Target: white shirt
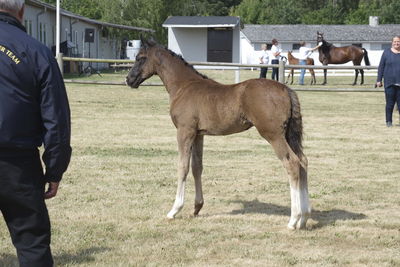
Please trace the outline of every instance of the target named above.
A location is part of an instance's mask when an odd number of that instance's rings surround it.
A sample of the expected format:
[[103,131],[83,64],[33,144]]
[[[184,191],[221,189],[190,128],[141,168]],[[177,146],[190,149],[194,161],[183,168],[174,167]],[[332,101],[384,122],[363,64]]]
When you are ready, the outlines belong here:
[[269,62],[269,55],[267,51],[266,50],[262,50],[262,53],[260,57],[260,60],[262,64],[268,64]]
[[274,53],[281,52],[282,52],[282,50],[279,46],[273,45],[272,45],[271,49],[271,53],[272,59],[280,59],[280,55],[276,56],[274,56]]
[[301,48],[300,46],[298,58],[300,60],[305,60],[311,55],[312,51],[308,48],[304,46],[302,46]]

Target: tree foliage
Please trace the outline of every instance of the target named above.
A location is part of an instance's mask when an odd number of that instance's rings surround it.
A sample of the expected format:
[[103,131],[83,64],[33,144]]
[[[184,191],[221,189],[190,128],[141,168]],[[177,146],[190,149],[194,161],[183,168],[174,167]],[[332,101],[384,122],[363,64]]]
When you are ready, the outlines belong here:
[[[380,23],[389,24],[400,24],[400,0],[394,0],[267,0],[150,0],[60,0],[62,8],[83,16],[107,22],[154,29],[156,40],[166,44],[167,36],[167,30],[161,26],[168,16],[240,16],[242,23],[247,24],[367,24],[370,16],[380,16]],[[117,30],[110,31],[128,39],[139,38],[139,33]],[[55,5],[56,0],[42,0]]]

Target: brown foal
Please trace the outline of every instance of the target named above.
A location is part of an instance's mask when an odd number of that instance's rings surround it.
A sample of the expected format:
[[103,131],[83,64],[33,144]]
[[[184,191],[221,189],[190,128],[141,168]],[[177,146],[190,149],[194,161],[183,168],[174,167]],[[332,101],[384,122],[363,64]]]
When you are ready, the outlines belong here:
[[161,78],[169,94],[171,118],[177,129],[177,137],[179,152],[177,193],[174,204],[167,217],[172,219],[184,206],[185,184],[191,160],[191,165],[195,183],[195,196],[194,215],[198,215],[204,203],[201,178],[203,167],[202,160],[204,135],[226,135],[241,132],[255,126],[261,136],[271,144],[276,154],[288,172],[291,196],[291,216],[288,227],[292,229],[304,228],[311,211],[308,194],[307,179],[307,160],[302,150],[302,120],[299,101],[296,93],[286,86],[278,82],[266,79],[253,79],[231,85],[223,85],[199,73],[181,57],[151,40],[142,41],[142,46],[136,58],[136,62],[126,78],[126,83],[136,89],[143,81],[156,74]]

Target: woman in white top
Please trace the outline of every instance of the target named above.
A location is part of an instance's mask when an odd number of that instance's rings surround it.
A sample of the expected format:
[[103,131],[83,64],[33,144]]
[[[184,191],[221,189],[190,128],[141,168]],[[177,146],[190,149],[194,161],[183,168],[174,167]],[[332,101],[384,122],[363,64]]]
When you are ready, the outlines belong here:
[[[299,57],[298,55],[299,61],[299,65],[307,65],[307,58],[311,55],[314,50],[318,49],[320,45],[317,46],[313,48],[309,48],[304,45],[307,44],[303,41],[301,42],[300,42]],[[300,85],[304,85],[304,78],[306,70],[306,68],[301,68],[301,72],[299,78],[299,83]]]
[[[280,55],[282,51],[281,47],[280,47],[278,42],[276,38],[272,39],[272,45],[271,49],[272,59],[271,64],[279,64]],[[279,78],[279,72],[277,67],[274,67],[272,70],[272,75],[271,79],[276,80],[280,79]]]
[[[269,62],[269,55],[267,51],[267,44],[262,44],[261,49],[262,47],[262,53],[260,57],[259,56],[260,64],[268,64]],[[259,78],[266,78],[266,74],[267,74],[268,67],[261,67],[260,74]]]

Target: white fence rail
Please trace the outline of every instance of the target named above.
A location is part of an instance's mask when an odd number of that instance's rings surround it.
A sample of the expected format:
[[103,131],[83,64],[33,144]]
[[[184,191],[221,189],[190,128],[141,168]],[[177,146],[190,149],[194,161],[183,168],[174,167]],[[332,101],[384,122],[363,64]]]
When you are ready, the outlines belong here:
[[[279,81],[283,83],[285,82],[285,70],[291,69],[293,68],[299,71],[299,70],[303,68],[308,69],[315,69],[318,76],[323,75],[323,70],[326,69],[332,73],[329,74],[336,73],[345,76],[351,75],[350,72],[356,69],[362,70],[366,70],[366,75],[376,75],[378,66],[360,66],[338,65],[330,65],[326,66],[316,65],[291,65],[287,64],[283,61],[280,61],[279,64],[263,64],[262,67],[275,68],[279,68]],[[240,82],[240,69],[247,68],[259,68],[262,66],[259,64],[246,64],[232,63],[210,62],[187,62],[197,68],[200,66],[205,66],[214,68],[219,69],[230,69],[235,70],[235,82]],[[58,60],[61,71],[63,72],[62,65],[63,67],[63,61],[80,62],[107,63],[113,64],[114,67],[118,67],[120,63],[124,68],[132,66],[134,62],[133,60],[119,59],[103,59],[83,58],[63,57],[61,53],[60,56],[57,60]],[[114,82],[109,84],[115,84]]]

